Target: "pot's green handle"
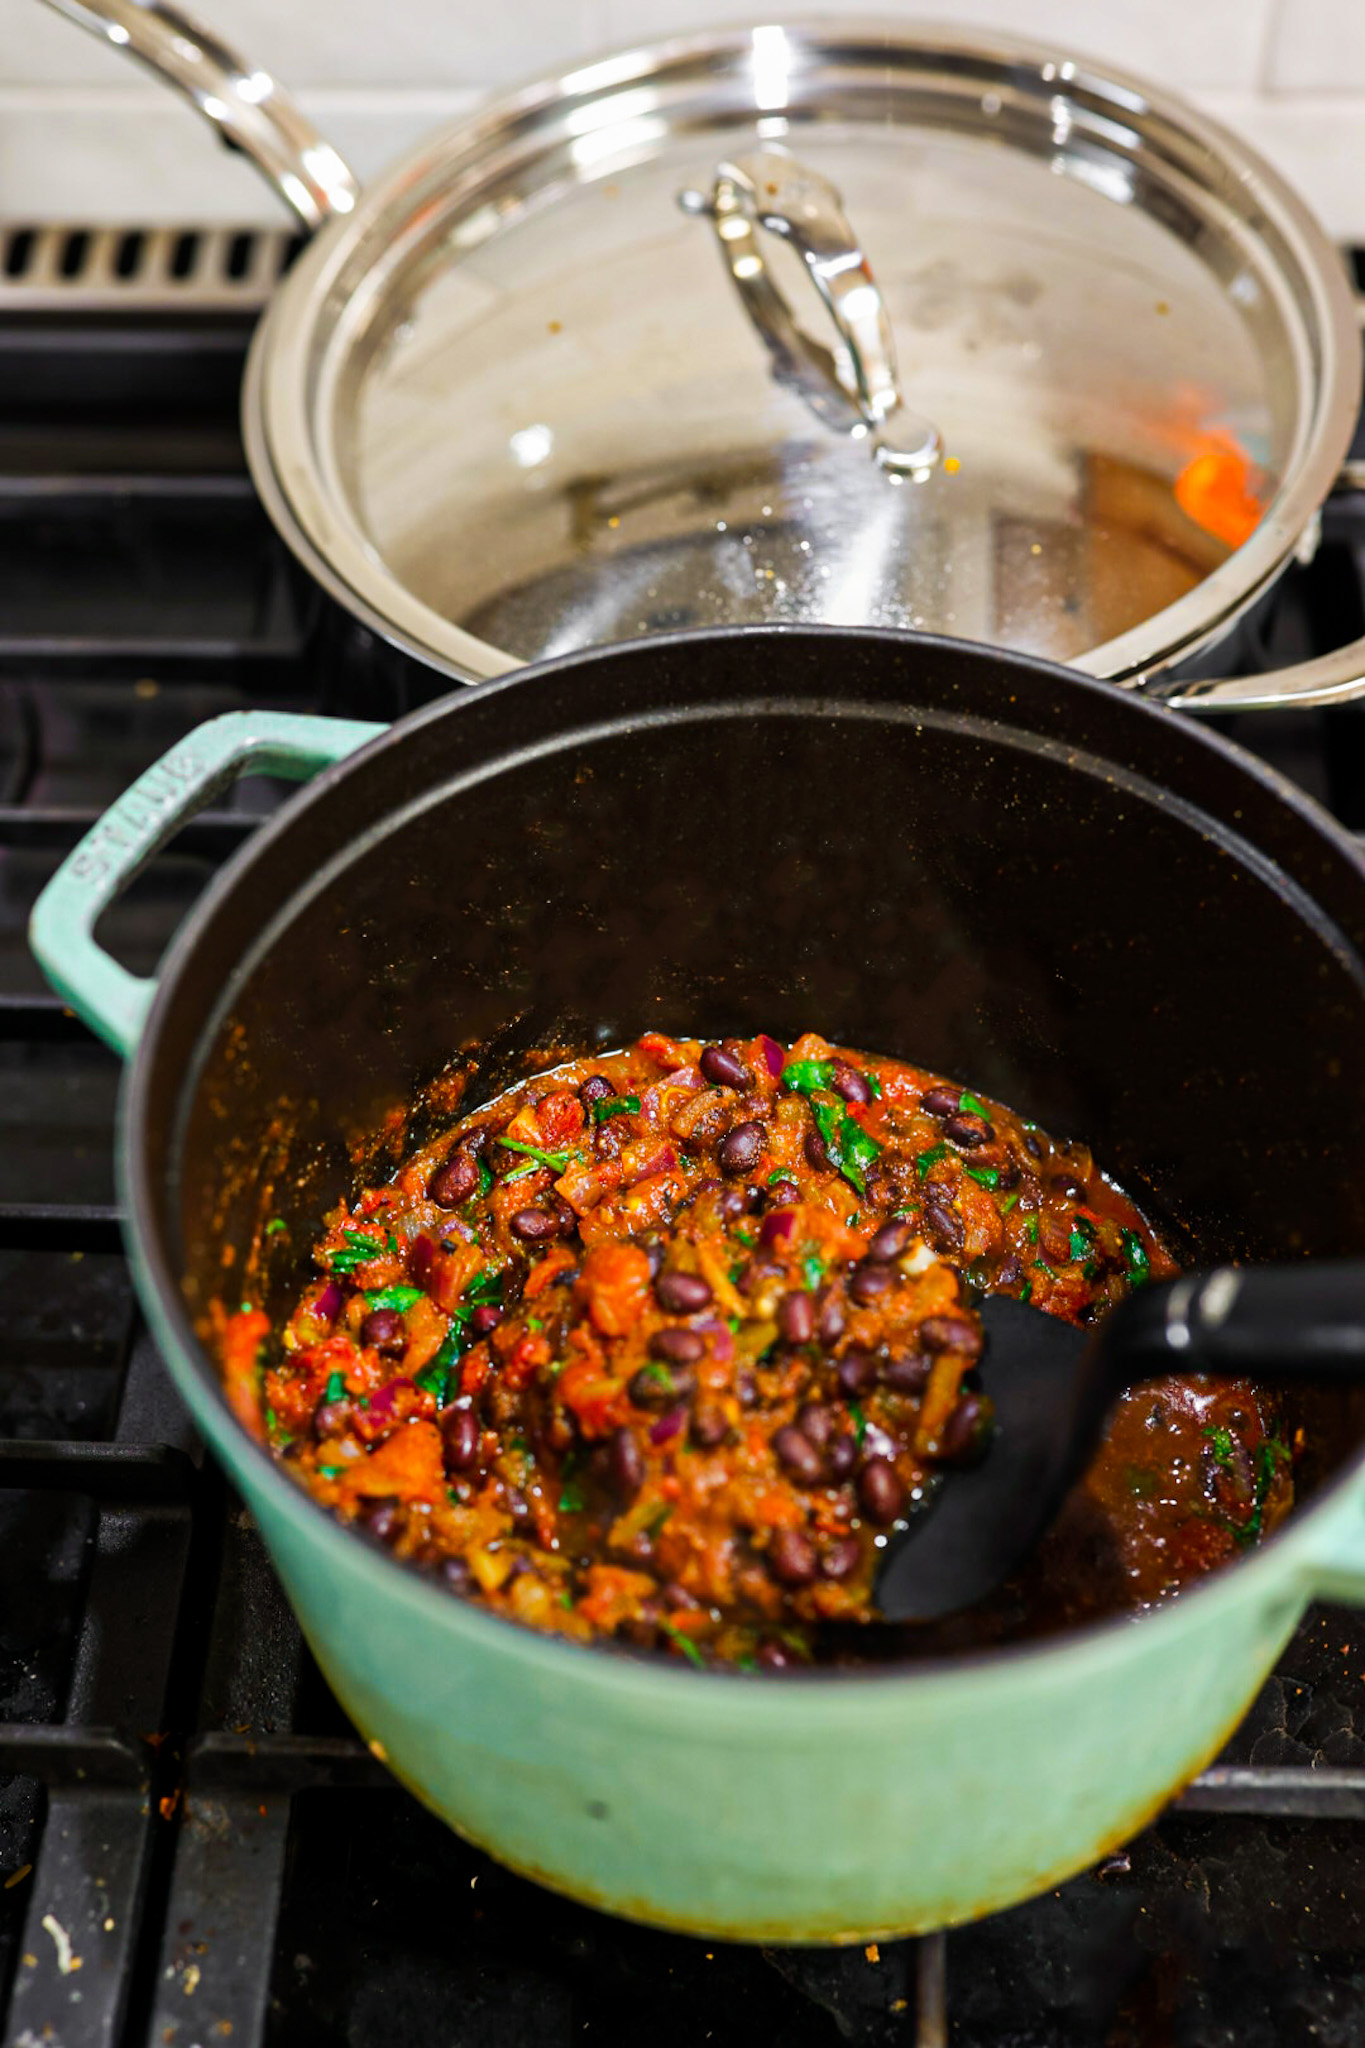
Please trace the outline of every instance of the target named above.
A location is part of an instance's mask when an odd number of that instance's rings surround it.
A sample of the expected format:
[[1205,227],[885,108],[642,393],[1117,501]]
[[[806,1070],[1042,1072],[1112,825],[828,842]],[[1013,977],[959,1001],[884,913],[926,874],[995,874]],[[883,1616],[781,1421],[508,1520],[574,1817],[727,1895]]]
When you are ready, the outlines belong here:
[[1306,1570],[1310,1598],[1320,1601],[1365,1606],[1365,1491],[1358,1480],[1345,1489],[1345,1497],[1336,1515],[1327,1520],[1309,1547]]
[[40,894],[29,921],[30,945],[48,979],[86,1024],[122,1055],[129,1056],[137,1043],[156,983],[131,973],[95,943],[94,926],[114,897],[190,817],[239,776],[250,773],[300,782],[347,756],[386,729],[379,724],[262,711],[230,712],[194,730],[145,771],[88,832]]

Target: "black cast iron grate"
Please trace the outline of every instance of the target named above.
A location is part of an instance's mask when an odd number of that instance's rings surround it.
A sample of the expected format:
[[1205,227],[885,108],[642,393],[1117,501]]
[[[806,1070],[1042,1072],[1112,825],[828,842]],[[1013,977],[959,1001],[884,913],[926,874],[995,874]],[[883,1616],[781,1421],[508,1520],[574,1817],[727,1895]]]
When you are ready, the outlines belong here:
[[[1084,2048],[1084,2044],[1352,2042],[1365,2040],[1365,1626],[1352,1614],[1312,1613],[1223,1759],[1130,1848],[1050,1895],[944,1937],[853,1951],[759,1951],[633,1929],[535,1889],[458,1841],[394,1786],[329,1701],[244,1512],[204,1456],[138,1315],[119,1242],[110,1156],[117,1066],[44,987],[23,943],[28,908],[46,876],[109,800],[178,736],[215,712],[251,703],[385,715],[400,709],[361,634],[336,635],[254,504],[235,431],[235,391],[252,314],[219,305],[111,310],[0,304],[0,1560],[0,2032],[9,2048],[178,2048],[562,2044],[827,2043]],[[198,891],[277,797],[247,783],[185,830],[108,919],[107,942],[146,972]],[[1347,490],[1330,506],[1317,562],[1294,574],[1266,630],[1265,660],[1320,649],[1365,630],[1365,494]],[[1341,711],[1248,722],[1234,729],[1365,829],[1365,720]]]

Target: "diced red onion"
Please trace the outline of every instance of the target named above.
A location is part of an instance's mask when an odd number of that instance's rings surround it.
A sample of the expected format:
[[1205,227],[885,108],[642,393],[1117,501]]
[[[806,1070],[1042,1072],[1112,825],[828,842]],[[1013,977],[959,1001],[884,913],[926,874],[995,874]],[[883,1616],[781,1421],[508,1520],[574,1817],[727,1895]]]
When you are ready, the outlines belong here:
[[677,1156],[671,1144],[653,1148],[646,1159],[638,1160],[633,1156],[635,1147],[631,1149],[629,1168],[629,1185],[633,1187],[643,1180],[673,1169],[677,1162]]
[[791,1237],[796,1221],[796,1213],[794,1209],[788,1208],[769,1212],[762,1220],[759,1231],[759,1245],[768,1248]]
[[400,1376],[387,1383],[370,1398],[368,1415],[371,1422],[383,1425],[394,1419],[394,1407],[399,1391],[405,1389],[415,1390],[415,1383],[411,1378]]
[[759,1034],[758,1040],[769,1074],[776,1079],[782,1072],[785,1060],[785,1054],[782,1047],[773,1039],[765,1034]]
[[414,1239],[408,1251],[407,1268],[411,1277],[419,1286],[426,1287],[431,1280],[436,1258],[437,1247],[429,1236],[421,1234]]
[[720,1363],[730,1362],[734,1354],[734,1336],[726,1323],[716,1318],[706,1318],[693,1321],[691,1327],[709,1339],[714,1357]]
[[325,1286],[313,1305],[313,1314],[320,1319],[333,1324],[341,1310],[343,1299],[341,1288],[334,1278],[329,1278]]
[[667,1083],[669,1087],[696,1090],[701,1088],[705,1083],[698,1067],[694,1065],[688,1065],[675,1070],[669,1075]]
[[674,1409],[663,1415],[649,1429],[649,1441],[657,1447],[665,1444],[681,1432],[688,1412],[684,1407]]
[[460,1237],[468,1243],[477,1243],[477,1233],[472,1226],[468,1224],[461,1219],[453,1217],[448,1217],[443,1221],[442,1228]]

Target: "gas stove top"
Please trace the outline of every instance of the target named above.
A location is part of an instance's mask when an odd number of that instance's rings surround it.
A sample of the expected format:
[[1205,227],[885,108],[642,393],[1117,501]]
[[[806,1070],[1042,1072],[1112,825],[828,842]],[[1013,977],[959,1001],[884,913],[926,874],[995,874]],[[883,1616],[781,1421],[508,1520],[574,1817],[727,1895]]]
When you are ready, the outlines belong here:
[[[745,2044],[918,2048],[1204,2048],[1365,2042],[1365,1617],[1314,1610],[1221,1760],[1128,1849],[1054,1892],[944,1937],[851,1950],[757,1950],[635,1929],[534,1888],[460,1842],[388,1779],[344,1720],[306,1652],[247,1515],[202,1451],[139,1315],[119,1241],[111,1161],[117,1065],[45,988],[24,943],[29,906],[62,855],[137,772],[208,715],[249,704],[390,717],[406,707],[363,634],[338,635],[254,502],[236,432],[236,389],[254,314],[293,248],[283,235],[0,232],[0,1463],[0,2039],[10,2048],[218,2047],[609,2048]],[[189,825],[105,920],[109,946],[146,973],[200,889],[280,796],[248,782]],[[1287,578],[1256,653],[1268,665],[1365,633],[1365,492],[1346,489],[1329,505],[1317,559]],[[1227,728],[1365,831],[1365,711],[1228,720]]]

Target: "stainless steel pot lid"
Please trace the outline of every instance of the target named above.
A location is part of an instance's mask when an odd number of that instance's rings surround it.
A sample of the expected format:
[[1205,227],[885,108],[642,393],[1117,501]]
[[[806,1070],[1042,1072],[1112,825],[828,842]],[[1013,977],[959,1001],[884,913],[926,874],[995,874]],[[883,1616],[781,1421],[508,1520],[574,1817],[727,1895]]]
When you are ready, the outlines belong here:
[[[306,253],[259,336],[257,367],[268,461],[293,517],[353,590],[422,645],[473,674],[663,627],[774,619],[926,627],[1125,675],[1199,645],[1265,584],[1308,525],[1350,437],[1360,373],[1352,306],[1333,251],[1280,180],[1231,137],[1125,80],[949,30],[815,24],[722,32],[607,61],[503,102],[411,157]],[[912,464],[876,459],[876,422],[824,303],[850,275],[868,301],[871,267],[890,328]],[[743,265],[780,313],[783,298],[800,327],[765,337],[744,292]],[[840,251],[834,193],[857,239]]]

